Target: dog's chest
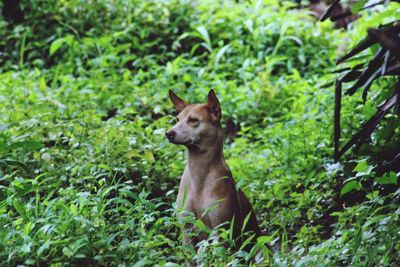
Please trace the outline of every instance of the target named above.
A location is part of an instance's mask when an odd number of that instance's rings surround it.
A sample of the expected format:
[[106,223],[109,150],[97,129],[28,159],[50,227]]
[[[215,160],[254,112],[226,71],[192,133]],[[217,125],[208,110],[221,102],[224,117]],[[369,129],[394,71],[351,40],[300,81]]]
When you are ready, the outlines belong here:
[[[186,180],[182,179],[178,195],[178,205],[186,211],[193,213],[196,219],[200,219],[209,227],[214,227],[221,222],[221,217],[229,219],[232,212],[231,208],[232,197],[234,190],[234,185],[231,178],[229,179],[223,179],[219,178],[212,182],[205,183],[200,190],[191,184],[190,185],[191,180]],[[190,177],[184,177],[182,178],[190,179]],[[179,215],[184,217],[184,214]]]

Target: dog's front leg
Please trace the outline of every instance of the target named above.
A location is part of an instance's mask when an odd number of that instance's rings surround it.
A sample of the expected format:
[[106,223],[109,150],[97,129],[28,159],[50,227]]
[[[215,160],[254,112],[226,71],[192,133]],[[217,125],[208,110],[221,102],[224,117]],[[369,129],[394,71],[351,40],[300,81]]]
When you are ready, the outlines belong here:
[[[196,246],[199,241],[196,233],[196,230],[193,224],[186,223],[184,226],[183,235],[183,244],[184,246],[188,246],[190,250],[190,245],[196,252]],[[186,266],[188,267],[192,267],[197,266],[197,265],[196,261],[192,258],[191,257],[187,263],[186,261]]]
[[[195,253],[199,255],[199,252],[201,255],[201,250],[202,249],[198,248],[198,245],[201,241],[206,240],[208,236],[207,233],[202,232],[194,225],[190,223],[186,223],[184,226],[183,235],[183,245],[186,246],[191,246],[194,250]],[[188,266],[197,266],[196,260],[194,259],[190,259],[190,261],[185,265]]]
[[195,247],[198,242],[196,234],[196,230],[194,226],[192,224],[186,223],[188,224],[185,224],[183,232],[183,244],[184,246],[188,246],[192,245],[194,249]]

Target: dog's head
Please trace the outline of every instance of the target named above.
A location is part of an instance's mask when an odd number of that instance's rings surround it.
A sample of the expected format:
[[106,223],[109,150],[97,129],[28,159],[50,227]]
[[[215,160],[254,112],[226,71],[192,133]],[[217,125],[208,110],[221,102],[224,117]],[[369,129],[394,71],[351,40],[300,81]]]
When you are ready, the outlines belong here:
[[206,148],[214,143],[221,138],[221,131],[222,133],[220,122],[222,114],[221,113],[220,104],[213,89],[208,94],[208,99],[207,103],[197,104],[189,104],[177,96],[174,92],[170,90],[169,93],[170,98],[175,108],[178,112],[177,119],[177,123],[170,129],[166,132],[166,136],[171,143],[178,144],[182,144],[191,147],[202,149]]

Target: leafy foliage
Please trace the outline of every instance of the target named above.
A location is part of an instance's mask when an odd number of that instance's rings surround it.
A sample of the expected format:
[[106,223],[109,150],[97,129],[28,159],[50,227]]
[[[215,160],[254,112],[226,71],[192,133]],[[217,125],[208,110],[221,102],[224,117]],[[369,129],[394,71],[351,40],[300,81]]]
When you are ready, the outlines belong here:
[[[194,256],[205,263],[236,266],[252,261],[279,266],[332,265],[397,265],[399,257],[399,223],[397,170],[386,171],[376,168],[378,153],[371,147],[362,147],[339,165],[331,160],[332,132],[331,110],[334,104],[334,92],[319,88],[336,77],[331,71],[343,38],[359,39],[367,27],[375,27],[393,17],[398,4],[392,2],[384,16],[372,8],[347,32],[334,30],[331,22],[315,23],[306,10],[293,10],[294,3],[270,0],[249,2],[172,0],[166,1],[27,1],[18,4],[23,20],[13,20],[6,16],[0,22],[1,39],[0,108],[0,261],[6,265],[93,265],[177,266]],[[200,252],[197,256],[192,248],[181,245],[181,225],[176,218],[175,198],[185,159],[184,148],[169,145],[163,134],[173,122],[172,107],[167,98],[169,88],[192,102],[203,101],[210,88],[215,90],[222,104],[223,122],[226,132],[225,154],[238,186],[246,192],[255,208],[264,233],[250,253],[228,249],[210,233],[209,238],[200,244]],[[394,78],[383,78],[371,85],[370,101],[365,105],[343,98],[342,112],[345,138],[350,137],[354,130],[353,121],[366,121],[376,112],[375,108],[386,96],[380,88],[392,89]],[[389,127],[376,127],[372,141],[378,146],[398,148],[398,115],[392,114],[381,121]],[[268,242],[274,247],[273,256],[262,259],[253,256],[259,247],[265,251]],[[231,236],[228,230],[220,235],[229,244]],[[376,53],[374,45],[363,53]],[[201,230],[201,221],[194,221]]]
[[[361,41],[349,52],[337,60],[337,64],[343,63],[344,61],[348,60],[374,45],[379,45],[379,48],[371,60],[367,61],[363,58],[355,60],[357,64],[339,71],[346,71],[336,82],[335,132],[335,159],[336,161],[349,149],[354,145],[359,148],[372,133],[379,123],[390,110],[398,103],[398,99],[400,92],[400,81],[395,87],[391,96],[387,97],[385,102],[378,110],[370,120],[363,125],[361,130],[348,142],[344,146],[341,150],[339,150],[340,128],[340,111],[342,92],[342,83],[356,81],[345,93],[353,96],[359,88],[363,88],[362,98],[365,103],[368,92],[371,87],[373,82],[378,78],[384,76],[400,76],[400,55],[398,49],[400,45],[400,21],[395,15],[398,10],[389,8],[387,12],[394,15],[392,20],[388,23],[381,25],[377,28],[369,28],[367,37]],[[364,6],[368,1],[360,1],[351,8],[354,10],[364,10],[382,4],[386,3],[390,1],[384,1]],[[334,21],[333,13],[341,0],[337,0],[332,3],[322,17],[321,22],[330,17]],[[360,71],[363,67],[364,71]]]

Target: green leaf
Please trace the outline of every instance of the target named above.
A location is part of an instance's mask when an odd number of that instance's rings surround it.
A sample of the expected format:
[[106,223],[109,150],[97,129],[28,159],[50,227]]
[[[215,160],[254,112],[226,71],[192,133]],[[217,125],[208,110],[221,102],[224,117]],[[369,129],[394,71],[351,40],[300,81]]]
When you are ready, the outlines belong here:
[[199,26],[197,29],[198,31],[201,35],[203,39],[206,43],[210,43],[210,39],[207,29],[203,26]]
[[21,217],[25,218],[26,217],[25,210],[21,203],[19,202],[17,198],[14,198],[12,202],[13,206]]
[[360,108],[360,110],[366,118],[370,118],[371,117],[375,114],[377,110],[374,106],[366,104],[367,105],[362,105]]
[[50,240],[46,240],[44,244],[40,246],[38,250],[37,251],[37,255],[40,256],[41,256],[44,251],[49,248],[52,243]]
[[256,234],[254,232],[253,234],[246,238],[246,240],[245,240],[240,248],[240,250],[244,250],[247,245],[251,243],[249,242],[253,242],[255,239]]
[[388,173],[387,173],[383,176],[376,179],[376,181],[377,183],[382,185],[389,184],[397,184],[397,178],[398,180],[396,173],[392,172]]
[[43,146],[43,144],[41,142],[30,140],[26,141],[24,141],[12,143],[10,146],[10,149],[15,149],[20,148],[24,149],[28,151],[33,151],[41,149]]
[[66,257],[71,258],[73,255],[73,251],[70,249],[72,248],[66,247],[65,246],[62,250],[62,252]]
[[267,244],[271,242],[272,240],[272,236],[261,236],[257,238],[257,243],[262,244]]
[[350,192],[354,190],[360,190],[362,188],[360,184],[356,180],[352,180],[348,182],[342,187],[340,194],[341,196]]
[[201,219],[197,219],[199,220],[196,220],[195,224],[199,230],[206,233],[209,232],[207,227]]
[[154,262],[146,257],[137,262],[133,265],[135,267],[150,266],[154,264]]
[[244,23],[249,31],[249,32],[253,34],[254,30],[253,25],[253,21],[251,19],[247,19]]
[[64,38],[60,38],[52,42],[51,47],[50,45],[50,49],[49,52],[51,57],[66,41],[66,39]]
[[214,65],[217,66],[218,66],[220,60],[226,51],[230,48],[229,44],[224,46],[218,51],[218,52],[215,58],[215,60]]
[[76,208],[75,204],[72,203],[70,206],[70,210],[72,214],[77,215],[78,211],[77,213],[77,206]]
[[7,149],[7,144],[4,142],[0,142],[0,151],[6,151]]
[[247,226],[247,224],[251,216],[251,212],[249,212],[245,218],[243,222],[243,223],[241,231],[243,232],[244,231],[246,226]]
[[197,29],[197,30],[200,34],[202,39],[203,39],[204,43],[204,47],[211,52],[212,52],[211,40],[208,33],[207,29],[203,26],[199,26]]
[[111,167],[105,164],[101,164],[103,163],[99,164],[98,163],[98,167],[108,171],[111,171],[113,169]]
[[379,191],[375,190],[376,191],[373,191],[370,193],[366,195],[367,199],[371,200],[376,198],[379,197]]
[[32,228],[32,224],[33,226],[32,222],[28,222],[24,227],[24,233],[27,235],[29,235]]
[[356,1],[350,5],[351,11],[352,13],[356,13],[360,11],[364,6],[367,2],[367,0],[358,0],[360,1]]
[[361,160],[363,161],[359,161],[355,168],[352,170],[358,173],[356,175],[357,177],[361,176],[370,175],[373,168],[373,166],[369,165],[367,161],[368,160]]

